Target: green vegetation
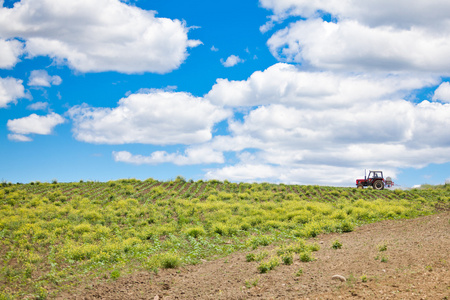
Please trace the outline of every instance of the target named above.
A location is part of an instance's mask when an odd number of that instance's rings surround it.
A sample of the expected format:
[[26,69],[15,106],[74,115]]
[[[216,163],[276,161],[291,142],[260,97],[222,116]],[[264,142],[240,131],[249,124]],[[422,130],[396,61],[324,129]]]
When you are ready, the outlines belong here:
[[382,252],[387,250],[387,244],[381,244],[383,245],[379,245],[378,249],[381,253]]
[[51,183],[33,182],[29,184],[14,184],[2,183],[0,187],[0,298],[21,298],[25,296],[43,299],[54,296],[60,289],[69,289],[76,282],[105,278],[113,279],[128,273],[141,270],[157,271],[161,268],[176,268],[182,265],[200,263],[202,259],[212,259],[225,256],[239,250],[253,250],[273,244],[277,246],[274,257],[263,251],[249,260],[259,261],[267,271],[281,263],[288,264],[295,253],[301,261],[312,259],[311,251],[318,251],[318,245],[308,245],[302,240],[329,232],[347,232],[360,225],[386,219],[409,218],[433,213],[437,208],[450,205],[450,186],[427,187],[420,189],[400,191],[289,185],[264,183],[256,184],[222,182],[217,180],[192,182],[180,177],[173,181],[161,182],[151,179],[143,181],[133,179],[104,182],[91,182],[61,183],[55,180]]
[[332,244],[331,248],[334,249],[341,249],[342,247],[342,243],[338,240],[336,239]]

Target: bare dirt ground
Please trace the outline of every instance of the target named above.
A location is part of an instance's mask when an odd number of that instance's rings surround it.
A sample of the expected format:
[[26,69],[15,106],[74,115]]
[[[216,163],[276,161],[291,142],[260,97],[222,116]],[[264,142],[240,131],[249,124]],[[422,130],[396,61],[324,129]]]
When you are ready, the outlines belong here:
[[[228,257],[174,270],[163,270],[156,274],[149,272],[124,276],[114,281],[99,283],[79,288],[71,293],[61,294],[58,299],[224,299],[450,299],[450,212],[443,212],[439,214],[408,220],[385,221],[363,226],[350,233],[321,235],[309,242],[318,242],[322,248],[314,254],[316,261],[304,263],[296,259],[292,265],[281,265],[265,274],[259,274],[257,270],[258,262],[246,262],[245,256],[248,252],[234,254]],[[332,249],[331,245],[337,238],[344,246],[340,249]],[[332,276],[338,274],[346,278],[345,282],[332,280]],[[299,269],[303,269],[303,274],[296,276]],[[382,246],[386,246],[386,251],[379,251]]]

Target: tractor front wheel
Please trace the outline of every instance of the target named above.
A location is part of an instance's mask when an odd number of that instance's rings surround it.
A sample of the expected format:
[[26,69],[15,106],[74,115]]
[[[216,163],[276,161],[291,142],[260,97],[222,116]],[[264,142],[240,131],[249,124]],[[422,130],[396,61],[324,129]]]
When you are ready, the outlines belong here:
[[362,184],[358,184],[357,187],[358,189],[362,189],[363,187],[363,185]]
[[381,180],[376,180],[373,184],[373,188],[377,190],[383,190],[384,188],[384,182]]

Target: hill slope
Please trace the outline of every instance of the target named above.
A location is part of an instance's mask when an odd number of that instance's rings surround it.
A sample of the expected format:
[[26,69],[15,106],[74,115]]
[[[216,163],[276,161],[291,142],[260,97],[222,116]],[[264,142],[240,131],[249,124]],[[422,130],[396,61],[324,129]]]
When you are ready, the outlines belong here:
[[[164,183],[151,179],[141,181],[132,179],[107,182],[52,183],[4,184],[0,188],[0,297],[35,298],[54,297],[68,289],[86,282],[117,279],[136,272],[157,272],[161,270],[192,265],[244,251],[249,260],[255,261],[255,268],[262,273],[271,273],[281,264],[300,260],[312,260],[316,251],[324,247],[304,240],[324,233],[337,233],[350,232],[361,225],[388,219],[404,219],[432,214],[450,205],[450,186],[440,186],[406,191],[324,187],[291,185],[231,183],[214,180],[203,182],[187,182],[181,179]],[[274,249],[257,252],[269,246]]]

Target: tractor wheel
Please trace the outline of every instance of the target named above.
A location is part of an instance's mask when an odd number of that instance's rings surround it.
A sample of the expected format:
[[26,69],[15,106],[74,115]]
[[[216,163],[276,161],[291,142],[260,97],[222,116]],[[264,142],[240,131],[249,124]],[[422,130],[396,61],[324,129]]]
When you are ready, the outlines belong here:
[[362,189],[363,187],[363,185],[362,184],[358,184],[357,187],[358,189]]
[[381,180],[376,180],[373,184],[373,188],[377,190],[383,190],[384,188],[384,182]]

